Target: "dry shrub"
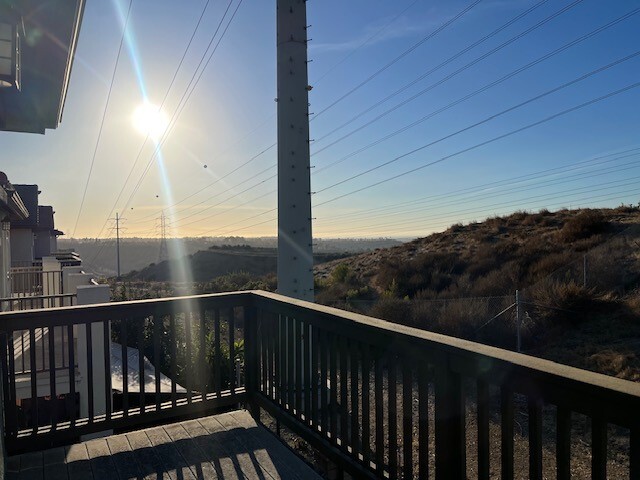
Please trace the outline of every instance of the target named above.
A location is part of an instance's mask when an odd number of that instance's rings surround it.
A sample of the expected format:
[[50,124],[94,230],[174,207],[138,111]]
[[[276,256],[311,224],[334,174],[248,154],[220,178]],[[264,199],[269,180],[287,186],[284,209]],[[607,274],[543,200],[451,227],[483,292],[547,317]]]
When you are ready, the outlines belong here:
[[534,317],[547,321],[576,323],[585,320],[599,305],[594,289],[586,288],[581,284],[571,281],[566,283],[553,281],[549,281],[534,287],[529,293],[527,300],[532,303],[531,309],[535,311]]
[[585,210],[574,216],[568,219],[565,223],[562,229],[558,234],[559,239],[564,242],[568,243],[587,238],[597,234],[604,233],[607,231],[610,225],[601,212],[596,210]]
[[635,352],[627,351],[622,352],[609,349],[606,349],[592,355],[587,358],[587,367],[598,372],[624,379],[634,381],[640,380],[640,361]]
[[371,309],[368,314],[373,317],[404,325],[415,325],[412,321],[411,306],[410,301],[401,299],[384,297],[377,301]]

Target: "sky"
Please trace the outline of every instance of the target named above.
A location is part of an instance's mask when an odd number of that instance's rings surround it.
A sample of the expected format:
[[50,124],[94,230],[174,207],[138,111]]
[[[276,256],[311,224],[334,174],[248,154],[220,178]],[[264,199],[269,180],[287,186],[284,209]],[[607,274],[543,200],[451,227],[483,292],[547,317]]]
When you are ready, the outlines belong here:
[[[397,0],[324,0],[307,2],[311,120],[313,231],[315,237],[418,237],[453,225],[523,210],[639,205],[640,193],[640,0]],[[158,237],[163,213],[167,236],[267,236],[276,235],[276,40],[275,3],[262,0],[132,0],[111,0],[87,2],[62,123],[42,136],[0,132],[3,151],[2,169],[13,183],[37,183],[41,189],[40,203],[54,205],[57,226],[69,237],[111,238],[116,212],[121,218],[122,236]],[[160,105],[171,127],[159,138],[145,138],[132,122],[134,111],[145,102]],[[188,50],[184,53],[201,15],[202,19]]]

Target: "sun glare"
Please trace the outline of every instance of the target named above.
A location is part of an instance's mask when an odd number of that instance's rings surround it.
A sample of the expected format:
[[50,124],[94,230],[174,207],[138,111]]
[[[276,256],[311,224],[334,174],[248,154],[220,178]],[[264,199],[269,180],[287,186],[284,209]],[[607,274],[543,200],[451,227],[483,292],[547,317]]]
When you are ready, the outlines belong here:
[[165,113],[161,111],[160,107],[150,103],[144,103],[137,107],[132,116],[132,122],[135,129],[143,135],[151,137],[153,140],[157,140],[162,136],[168,125],[169,121]]

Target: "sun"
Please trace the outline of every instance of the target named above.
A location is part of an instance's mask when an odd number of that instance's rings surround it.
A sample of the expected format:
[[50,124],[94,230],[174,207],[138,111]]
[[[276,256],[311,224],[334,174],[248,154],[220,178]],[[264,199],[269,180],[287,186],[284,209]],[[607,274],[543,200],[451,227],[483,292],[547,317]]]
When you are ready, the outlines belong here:
[[137,131],[143,135],[148,136],[154,140],[158,141],[164,133],[169,123],[167,116],[158,106],[148,102],[145,102],[136,108],[132,116],[132,124]]

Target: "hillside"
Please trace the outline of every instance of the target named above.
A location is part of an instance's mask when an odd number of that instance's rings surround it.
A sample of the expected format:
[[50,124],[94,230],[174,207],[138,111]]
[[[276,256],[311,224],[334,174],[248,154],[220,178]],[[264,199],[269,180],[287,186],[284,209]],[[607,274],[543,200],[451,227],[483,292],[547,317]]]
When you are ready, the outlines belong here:
[[[115,240],[111,239],[104,240],[90,239],[71,239],[59,238],[59,245],[60,249],[71,249],[79,253],[83,260],[94,273],[106,276],[114,276],[116,272],[116,251]],[[236,246],[246,245],[256,248],[274,249],[277,245],[277,237],[261,237],[249,238],[233,236],[227,237],[168,238],[167,243],[169,259],[178,252],[182,252],[186,255],[194,254],[199,251],[206,251],[209,247],[229,245]],[[157,261],[160,248],[160,238],[122,238],[120,244],[121,273],[126,274],[134,270],[140,270]],[[348,252],[353,253],[359,253],[372,250],[376,248],[400,245],[400,241],[387,238],[366,239],[348,238],[333,238],[331,239],[314,239],[316,253],[323,254],[332,254]]]
[[[251,276],[259,277],[276,273],[277,251],[271,248],[256,248],[245,245],[243,246],[214,246],[206,250],[199,251],[180,260],[174,260],[164,261],[158,264],[153,263],[138,271],[132,271],[124,277],[129,280],[164,282],[175,281],[185,281],[180,276],[180,272],[186,270],[191,272],[191,280],[195,282],[207,282],[215,278],[234,273],[242,272]],[[345,257],[345,254],[331,253],[320,253],[315,256],[315,262],[326,262]]]
[[517,212],[509,216],[488,218],[485,222],[451,226],[448,230],[389,249],[382,249],[316,266],[317,302],[360,312],[400,323],[512,349],[516,346],[516,322],[515,291],[519,290],[522,345],[523,351],[573,365],[640,381],[640,209],[624,206],[614,209],[543,211],[536,213]]

